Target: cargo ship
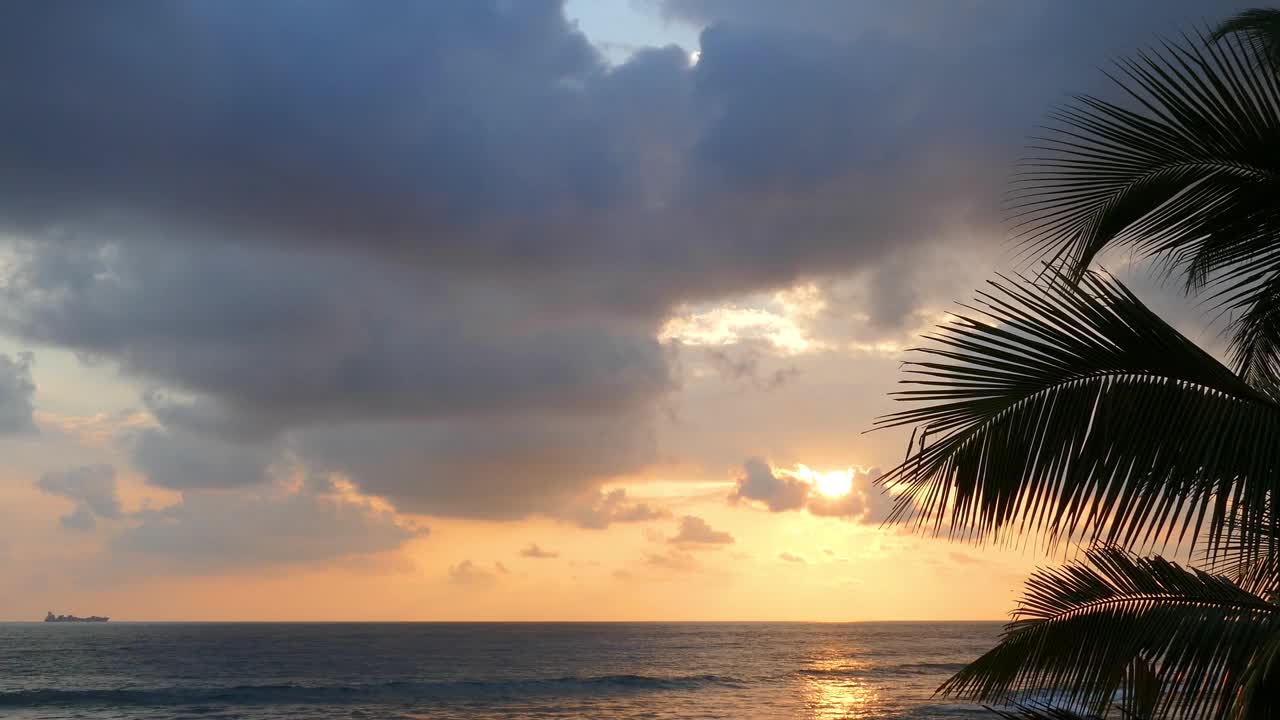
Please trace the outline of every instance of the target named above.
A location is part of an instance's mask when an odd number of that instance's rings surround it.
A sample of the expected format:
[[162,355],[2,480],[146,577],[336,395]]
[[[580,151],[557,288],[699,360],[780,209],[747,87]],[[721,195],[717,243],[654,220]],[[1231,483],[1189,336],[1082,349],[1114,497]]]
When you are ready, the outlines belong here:
[[80,617],[72,615],[56,615],[49,611],[43,621],[48,623],[59,622],[109,622],[109,617],[98,616]]

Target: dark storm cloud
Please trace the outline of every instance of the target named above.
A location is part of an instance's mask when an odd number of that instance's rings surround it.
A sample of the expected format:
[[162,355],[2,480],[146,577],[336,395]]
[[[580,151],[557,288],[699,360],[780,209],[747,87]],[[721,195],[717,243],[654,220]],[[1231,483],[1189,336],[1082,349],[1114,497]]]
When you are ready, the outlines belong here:
[[[1014,161],[1026,153],[1025,145],[1050,109],[1078,92],[1115,93],[1100,71],[1110,59],[1156,42],[1156,35],[1196,29],[1254,4],[1243,0],[1149,2],[1100,0],[1078,2],[987,0],[941,3],[918,0],[884,3],[813,0],[783,4],[766,0],[651,0],[647,4],[670,20],[702,26],[703,55],[696,72],[699,92],[715,120],[696,146],[694,177],[743,190],[810,188],[811,193],[838,186],[851,213],[840,220],[844,235],[831,242],[863,247],[862,265],[876,268],[874,302],[858,306],[878,331],[900,330],[920,304],[948,300],[957,289],[930,281],[930,267],[946,267],[951,255],[930,256],[938,246],[981,248],[981,270],[959,268],[961,275],[987,273],[1005,230],[998,204]],[[822,242],[813,238],[804,252],[811,258],[823,256]]]
[[889,120],[902,114],[894,76],[866,62],[876,48],[856,47],[821,36],[778,32],[773,29],[713,25],[701,34],[701,57],[695,73],[699,99],[711,122],[694,147],[694,159],[702,180],[733,190],[767,190],[806,191],[847,174],[856,167],[860,173],[884,171],[898,149],[884,141],[893,128]]
[[[993,239],[1005,171],[1036,119],[1068,90],[1096,87],[1104,55],[1146,42],[1163,25],[1209,12],[1201,3],[1022,3],[668,2],[666,13],[707,23],[700,62],[692,68],[680,48],[647,49],[611,69],[551,0],[448,2],[334,0],[201,2],[48,0],[11,2],[0,8],[0,130],[7,144],[0,167],[0,226],[8,251],[0,269],[0,331],[102,359],[161,391],[146,400],[163,429],[138,436],[132,457],[153,483],[178,488],[249,484],[281,446],[316,473],[340,473],[408,511],[515,519],[537,511],[589,527],[659,518],[662,510],[599,491],[600,483],[651,463],[654,409],[678,380],[654,333],[675,304],[786,284],[804,275],[879,271],[872,323],[902,326],[934,286],[917,266],[938,262],[931,247],[956,235]],[[30,417],[30,392],[0,376],[0,431]],[[738,491],[784,510],[805,502],[797,488],[776,477]],[[29,377],[8,359],[8,377]]]
[[139,432],[127,441],[132,463],[152,485],[178,490],[204,488],[226,488],[259,484],[268,479],[267,471],[273,457],[272,448],[255,445],[231,444],[214,437],[177,430],[146,429]]
[[541,415],[453,420],[449,422],[343,425],[305,430],[297,434],[296,450],[313,471],[348,476],[367,492],[387,498],[405,512],[509,520],[539,513],[592,529],[604,529],[615,523],[642,522],[666,516],[660,508],[629,500],[623,488],[604,493],[596,488],[603,479],[640,469],[653,459],[652,439],[634,417],[576,418]]
[[14,359],[7,354],[0,353],[0,435],[35,431],[33,397],[36,389],[31,377],[31,367],[34,357],[31,353],[21,353]]
[[199,405],[181,404],[153,394],[147,403],[160,420],[194,430],[252,437],[286,426],[319,421],[450,416],[540,409],[588,413],[626,409],[666,389],[670,381],[662,352],[654,338],[623,323],[588,317],[563,318],[512,288],[479,286],[456,279],[430,277],[332,256],[310,257],[240,248],[115,246],[108,250],[49,242],[19,246],[21,262],[4,287],[1,317],[13,333],[117,359],[126,372],[212,397]]
[[6,88],[6,112],[0,128],[9,140],[2,191],[10,217],[36,222],[103,211],[197,217],[210,222],[313,230],[358,229],[370,243],[407,238],[410,233],[490,214],[609,205],[621,190],[611,138],[580,89],[605,75],[598,53],[565,22],[556,1],[424,3],[396,0],[370,5],[342,0],[176,4],[155,0],[112,3],[59,0],[8,3],[0,36],[0,80]]
[[110,548],[134,555],[138,560],[157,563],[170,572],[197,573],[260,566],[315,563],[343,556],[394,550],[410,540],[427,535],[427,529],[402,522],[387,512],[304,488],[296,492],[283,492],[277,487],[246,493],[206,492],[185,492],[180,503],[160,509],[147,509],[127,515],[128,525],[111,537]]
[[114,468],[110,465],[100,464],[79,467],[67,470],[45,472],[37,482],[37,487],[45,493],[65,498],[75,503],[75,511],[59,519],[65,528],[77,530],[92,530],[96,525],[96,518],[115,519],[121,516],[120,504],[116,491]]

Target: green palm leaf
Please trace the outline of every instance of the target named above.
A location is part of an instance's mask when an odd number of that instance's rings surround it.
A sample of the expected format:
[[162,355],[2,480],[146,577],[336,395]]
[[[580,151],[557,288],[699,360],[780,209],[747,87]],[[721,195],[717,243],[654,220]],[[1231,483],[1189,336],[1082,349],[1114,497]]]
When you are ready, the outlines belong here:
[[1280,101],[1280,81],[1272,70],[1258,68],[1243,22],[1225,25],[1216,42],[1169,44],[1120,62],[1114,78],[1127,97],[1123,104],[1085,95],[1052,116],[1054,123],[1015,182],[1012,204],[1018,236],[1030,252],[1061,263],[1072,277],[1079,277],[1106,246],[1121,246],[1161,260],[1169,271],[1185,274],[1188,291],[1208,286],[1214,303],[1231,317],[1232,361],[1250,381],[1272,383],[1280,357],[1280,309],[1276,308],[1280,279]]
[[907,364],[906,390],[895,394],[916,406],[879,418],[876,428],[913,425],[918,439],[904,463],[885,474],[880,481],[899,490],[893,519],[948,526],[951,536],[987,536],[1009,531],[1038,531],[1057,541],[1082,531],[1097,539],[1132,545],[1195,535],[1207,516],[1210,536],[1217,536],[1234,517],[1262,523],[1280,488],[1280,406],[1174,330],[1114,279],[1089,272],[1079,284],[1049,279],[994,282],[972,307],[927,337],[934,341]]
[[1154,718],[1226,717],[1233,709],[1248,718],[1271,717],[1260,713],[1275,675],[1259,679],[1257,667],[1268,664],[1280,636],[1280,608],[1219,576],[1185,568],[1160,558],[1140,559],[1113,547],[1091,550],[1085,561],[1035,573],[1029,580],[1022,604],[997,646],[947,681],[939,692],[990,702],[1017,702],[1032,692],[1042,702],[1076,708],[1100,716],[1105,714],[1136,662],[1149,663],[1164,693],[1158,703],[1148,705]]

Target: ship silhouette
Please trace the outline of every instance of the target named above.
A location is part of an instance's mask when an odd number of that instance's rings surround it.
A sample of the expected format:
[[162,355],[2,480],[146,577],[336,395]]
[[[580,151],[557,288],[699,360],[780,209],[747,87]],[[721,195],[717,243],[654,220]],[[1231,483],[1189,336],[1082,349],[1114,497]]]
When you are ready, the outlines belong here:
[[105,622],[109,621],[109,617],[98,616],[80,617],[72,615],[55,615],[50,610],[45,617],[44,622]]

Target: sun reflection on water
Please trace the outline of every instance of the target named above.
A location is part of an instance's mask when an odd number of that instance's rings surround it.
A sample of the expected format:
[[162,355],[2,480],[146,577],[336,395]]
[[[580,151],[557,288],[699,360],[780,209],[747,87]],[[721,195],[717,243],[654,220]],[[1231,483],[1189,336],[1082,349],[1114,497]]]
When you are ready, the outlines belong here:
[[878,717],[883,705],[879,688],[872,686],[859,676],[859,672],[869,667],[869,663],[851,659],[847,658],[815,660],[803,675],[803,700],[809,717],[815,720],[854,719]]

